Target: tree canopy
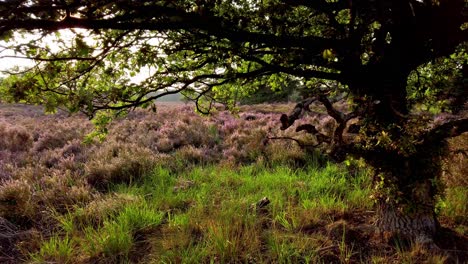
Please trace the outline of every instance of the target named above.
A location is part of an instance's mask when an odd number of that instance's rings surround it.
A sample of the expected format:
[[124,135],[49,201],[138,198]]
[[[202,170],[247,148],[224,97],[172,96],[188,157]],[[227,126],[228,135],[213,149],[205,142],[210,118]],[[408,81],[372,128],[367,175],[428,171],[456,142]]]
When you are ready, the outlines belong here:
[[[291,114],[282,116],[283,129],[287,129],[306,111],[313,100],[319,100],[338,124],[330,144],[332,157],[342,161],[343,153],[350,153],[366,159],[385,180],[384,185],[403,191],[398,200],[413,201],[432,200],[413,191],[421,187],[426,194],[427,179],[440,172],[440,152],[445,138],[458,135],[468,130],[466,114],[467,28],[467,7],[464,0],[415,0],[395,1],[373,0],[238,0],[234,1],[212,0],[158,1],[122,0],[116,1],[32,0],[2,1],[0,8],[0,38],[7,42],[1,48],[15,51],[15,57],[31,58],[35,64],[30,69],[17,72],[3,82],[0,99],[45,104],[50,110],[63,105],[72,112],[81,111],[93,117],[98,110],[117,110],[150,105],[157,97],[179,92],[196,101],[199,112],[206,112],[213,102],[233,103],[233,98],[252,93],[259,87],[269,86],[277,90],[292,82],[302,85],[314,99],[301,102]],[[382,226],[399,229],[404,223],[422,231],[431,230],[435,223],[418,214],[419,220],[390,221],[382,220]],[[358,141],[344,142],[342,135],[348,121],[355,117],[363,121]],[[417,107],[421,110],[450,110],[452,114],[441,123],[433,122],[432,116],[411,116]],[[346,92],[350,97],[351,112],[343,113],[333,107],[330,97]]]
[[[47,104],[51,107],[64,105],[73,111],[82,110],[91,115],[98,109],[118,109],[140,105],[150,102],[156,97],[154,92],[170,88],[183,91],[199,101],[202,97],[221,100],[236,92],[247,93],[256,87],[245,83],[267,83],[274,86],[292,76],[306,81],[313,78],[336,80],[352,89],[355,94],[376,98],[393,93],[381,85],[387,79],[404,79],[419,66],[442,56],[451,55],[467,34],[462,29],[464,1],[303,1],[299,0],[255,1],[58,1],[5,1],[0,8],[0,33],[3,40],[15,41],[27,32],[35,32],[28,40],[3,47],[14,49],[18,57],[32,58],[36,64],[24,83],[17,83],[13,94],[14,98]],[[146,79],[138,83],[131,82],[131,78],[142,70],[149,71]],[[64,34],[60,29],[71,29],[74,34]]]

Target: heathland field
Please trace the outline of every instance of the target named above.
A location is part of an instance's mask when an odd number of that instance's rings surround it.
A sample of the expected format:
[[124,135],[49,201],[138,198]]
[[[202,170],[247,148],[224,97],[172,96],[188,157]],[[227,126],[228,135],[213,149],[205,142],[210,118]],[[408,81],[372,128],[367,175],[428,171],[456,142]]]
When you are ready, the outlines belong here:
[[[309,135],[294,132],[294,126],[284,131],[280,130],[279,115],[290,110],[292,105],[261,105],[245,107],[236,115],[220,110],[207,117],[198,116],[191,105],[165,104],[158,107],[156,112],[138,110],[113,121],[105,138],[87,136],[94,130],[91,122],[84,116],[63,114],[45,115],[38,107],[19,105],[0,105],[0,263],[342,263],[465,263],[468,255],[468,201],[466,154],[468,137],[466,133],[452,140],[450,146],[454,154],[447,157],[445,171],[440,184],[445,194],[438,198],[437,213],[443,229],[436,241],[441,250],[436,251],[398,242],[375,232],[373,217],[373,173],[361,160],[347,160],[342,164],[334,164],[321,155],[320,146],[301,148],[290,136],[312,145],[318,142]],[[297,124],[312,123],[325,135],[334,129],[334,121],[318,110]]]

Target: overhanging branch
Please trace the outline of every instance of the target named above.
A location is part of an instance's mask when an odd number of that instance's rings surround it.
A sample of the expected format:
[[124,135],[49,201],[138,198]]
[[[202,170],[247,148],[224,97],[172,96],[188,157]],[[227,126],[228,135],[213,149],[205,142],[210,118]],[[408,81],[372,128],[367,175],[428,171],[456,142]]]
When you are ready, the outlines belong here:
[[[125,14],[110,18],[82,18],[67,16],[60,20],[23,18],[32,16],[32,12],[24,9],[23,13],[16,15],[22,19],[0,19],[0,35],[10,30],[20,29],[31,30],[57,30],[71,28],[80,28],[96,30],[104,29],[125,30],[153,30],[158,31],[177,30],[181,29],[188,30],[193,29],[200,30],[217,37],[229,39],[230,41],[237,42],[266,43],[279,47],[295,47],[312,48],[322,50],[326,48],[336,48],[343,45],[343,40],[332,39],[314,36],[302,36],[280,35],[243,30],[231,21],[226,20],[220,17],[205,14],[201,15],[195,12],[188,12],[180,9],[156,5],[151,7],[133,6],[127,7]],[[64,14],[67,10],[61,10]]]

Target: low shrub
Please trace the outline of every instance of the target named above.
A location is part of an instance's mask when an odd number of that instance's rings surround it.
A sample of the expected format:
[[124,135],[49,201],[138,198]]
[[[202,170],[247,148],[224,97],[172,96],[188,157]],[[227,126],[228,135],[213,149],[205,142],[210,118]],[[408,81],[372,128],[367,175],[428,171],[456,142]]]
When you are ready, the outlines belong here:
[[211,125],[212,125],[208,119],[199,116],[192,111],[187,111],[182,107],[176,107],[171,109],[165,109],[155,114],[140,111],[139,119],[131,118],[116,120],[111,128],[110,127],[108,138],[115,141],[135,144],[141,146],[148,148],[154,152],[169,153],[184,146],[192,145],[197,148],[205,146],[212,147],[216,144],[214,136],[208,132]]
[[450,153],[445,159],[443,179],[448,188],[458,186],[463,186],[468,189],[468,177],[466,177],[468,174],[468,166],[466,166],[466,159],[468,156],[468,133],[465,133],[449,140],[449,149]]
[[87,159],[88,152],[83,143],[76,139],[66,143],[63,147],[59,148],[51,149],[47,149],[42,151],[40,156],[35,157],[39,159],[39,163],[43,165],[48,168],[54,168],[63,170],[78,171],[82,170],[83,164]]
[[188,145],[183,147],[179,149],[174,153],[174,157],[175,161],[184,166],[188,166],[198,164],[206,163],[210,161],[205,149],[197,148],[191,145]]
[[94,197],[94,192],[86,182],[78,175],[74,174],[70,171],[63,171],[51,170],[48,175],[44,175],[40,181],[38,181],[36,193],[36,198],[40,205],[58,212],[64,213],[70,210],[75,206],[79,206],[89,203]]
[[90,160],[85,165],[85,172],[88,183],[99,189],[105,188],[112,184],[125,183],[129,183],[140,178],[151,170],[155,164],[155,158],[153,152],[147,148],[141,147],[135,144],[128,144],[116,142],[107,142],[91,154]]
[[5,218],[15,223],[22,224],[31,220],[34,216],[36,211],[36,207],[33,201],[33,191],[31,187],[30,183],[23,180],[10,180],[3,183],[0,187],[0,216]]
[[90,131],[91,127],[90,123],[76,118],[70,118],[69,120],[65,119],[58,119],[47,122],[37,124],[33,129],[35,134],[34,150],[37,152],[41,152],[45,150],[49,150],[58,148],[62,148],[68,144],[69,142],[77,139],[81,139]]
[[25,128],[21,126],[11,125],[5,122],[0,122],[0,151],[9,151],[14,152],[21,151],[25,151],[29,150],[32,146],[33,142],[31,134]]
[[468,203],[467,205],[468,197],[468,187],[457,186],[459,187],[454,187],[446,189],[444,197],[439,201],[438,206],[442,215],[449,218],[453,222],[459,224],[468,225]]
[[268,161],[272,164],[297,166],[301,167],[305,165],[306,157],[306,152],[297,145],[296,142],[288,141],[286,142],[282,141],[273,141],[268,144],[265,150],[266,155]]

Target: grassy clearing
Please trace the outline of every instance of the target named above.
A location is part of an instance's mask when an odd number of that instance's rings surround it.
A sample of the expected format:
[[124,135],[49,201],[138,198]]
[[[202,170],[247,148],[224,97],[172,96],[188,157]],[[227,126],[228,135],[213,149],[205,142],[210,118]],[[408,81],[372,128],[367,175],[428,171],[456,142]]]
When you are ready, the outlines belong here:
[[[343,169],[334,165],[328,165],[320,169],[314,168],[295,170],[280,166],[270,169],[251,165],[235,169],[220,166],[198,167],[179,175],[173,175],[166,169],[160,167],[134,184],[120,184],[112,186],[112,192],[102,199],[98,207],[92,203],[85,207],[78,207],[65,214],[58,215],[59,225],[55,235],[43,240],[38,251],[30,255],[34,262],[54,262],[67,263],[99,261],[112,262],[142,261],[151,263],[244,262],[291,262],[302,261],[314,263],[322,258],[318,251],[328,242],[324,229],[326,225],[334,221],[333,217],[353,210],[368,210],[373,206],[368,198],[370,194],[369,177],[363,173],[351,176]],[[264,211],[255,210],[255,203],[265,195],[271,202]],[[317,236],[309,236],[312,225],[316,225]],[[352,257],[349,247],[343,249],[344,254]]]

